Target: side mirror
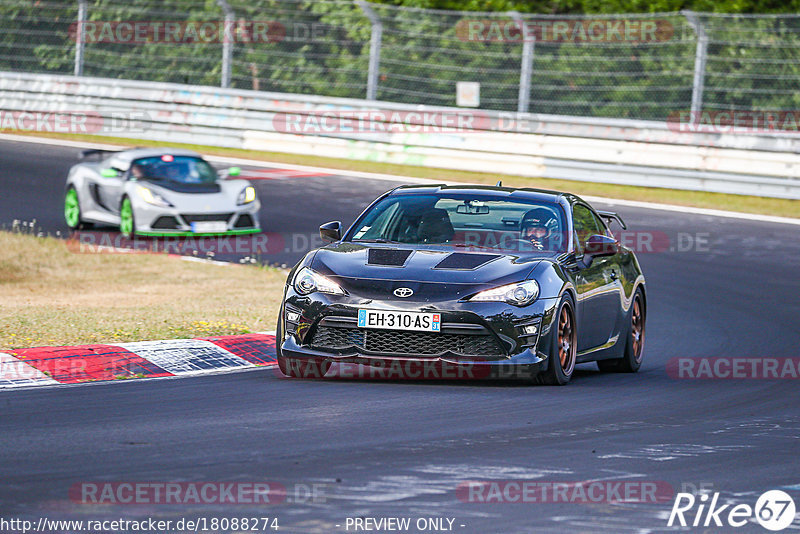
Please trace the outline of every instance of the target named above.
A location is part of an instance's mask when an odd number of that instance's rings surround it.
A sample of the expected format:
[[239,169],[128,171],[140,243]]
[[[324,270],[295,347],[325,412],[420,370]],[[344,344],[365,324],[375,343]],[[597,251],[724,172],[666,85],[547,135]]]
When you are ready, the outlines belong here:
[[100,173],[102,177],[111,178],[115,178],[119,176],[119,174],[117,170],[112,168],[105,168],[100,171]]
[[230,167],[227,172],[227,176],[232,177],[240,176],[241,172],[241,168],[239,167]]
[[320,235],[323,241],[328,242],[333,242],[341,240],[342,226],[340,221],[333,221],[324,224],[319,227]]
[[589,237],[585,243],[584,252],[586,256],[590,257],[607,256],[616,254],[619,250],[619,245],[614,238],[604,235],[596,234]]

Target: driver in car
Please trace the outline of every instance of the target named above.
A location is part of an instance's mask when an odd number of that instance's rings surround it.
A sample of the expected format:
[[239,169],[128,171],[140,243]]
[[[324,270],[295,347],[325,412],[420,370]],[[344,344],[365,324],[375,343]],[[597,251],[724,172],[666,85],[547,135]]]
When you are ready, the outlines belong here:
[[144,167],[140,164],[133,164],[131,167],[131,174],[134,179],[140,179],[145,178],[145,172]]
[[551,228],[554,223],[555,218],[551,212],[545,208],[535,208],[526,212],[523,217],[520,224],[521,239],[535,250],[552,250],[554,243],[551,242],[552,232]]

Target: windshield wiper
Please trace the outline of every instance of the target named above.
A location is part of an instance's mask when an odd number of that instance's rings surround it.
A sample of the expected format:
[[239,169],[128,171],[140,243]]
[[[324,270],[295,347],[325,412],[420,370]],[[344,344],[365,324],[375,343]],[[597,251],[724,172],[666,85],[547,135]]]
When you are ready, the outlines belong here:
[[352,241],[354,242],[367,243],[394,243],[396,244],[401,242],[386,239],[384,238],[375,238],[373,239],[356,239]]

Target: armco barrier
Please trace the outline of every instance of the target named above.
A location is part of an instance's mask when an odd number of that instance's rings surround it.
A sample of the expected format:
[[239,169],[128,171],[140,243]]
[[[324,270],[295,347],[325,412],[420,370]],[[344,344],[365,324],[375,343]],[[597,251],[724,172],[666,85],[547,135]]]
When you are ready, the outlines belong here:
[[[275,118],[289,112],[303,115],[380,109],[388,112],[439,111],[445,109],[360,100],[111,79],[0,72],[0,112],[35,112],[92,113],[106,120],[96,134],[164,141],[336,157],[518,175],[800,199],[800,135],[783,134],[733,135],[674,131],[666,123],[450,109],[451,113],[476,113],[487,120],[477,121],[475,130],[440,133],[407,133],[336,131],[320,135],[299,135],[277,131]],[[498,131],[497,123],[513,120],[526,124],[524,132]],[[3,120],[0,127],[16,126]]]

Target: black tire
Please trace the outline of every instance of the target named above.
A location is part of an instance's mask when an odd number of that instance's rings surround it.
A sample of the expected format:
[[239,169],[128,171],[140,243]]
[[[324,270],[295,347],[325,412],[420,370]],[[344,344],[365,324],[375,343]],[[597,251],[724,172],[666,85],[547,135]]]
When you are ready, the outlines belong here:
[[286,376],[290,376],[289,371],[290,366],[286,359],[283,356],[281,350],[281,345],[283,341],[283,335],[282,320],[284,313],[283,305],[280,306],[276,329],[276,357],[279,369]]
[[622,358],[609,359],[597,361],[598,369],[603,372],[635,373],[641,367],[645,337],[646,309],[644,295],[641,288],[637,288],[630,310],[624,355]]
[[552,327],[552,341],[547,370],[537,374],[535,381],[540,384],[547,385],[566,385],[571,379],[575,368],[577,352],[577,326],[574,302],[570,294],[566,292],[562,297],[557,308],[555,321]]
[[[282,319],[284,315],[284,309],[282,304],[279,310],[278,319],[277,317],[275,348],[276,346],[276,358],[280,366],[282,358],[281,346],[283,339],[282,323]],[[281,369],[283,373],[283,369],[281,368]]]

